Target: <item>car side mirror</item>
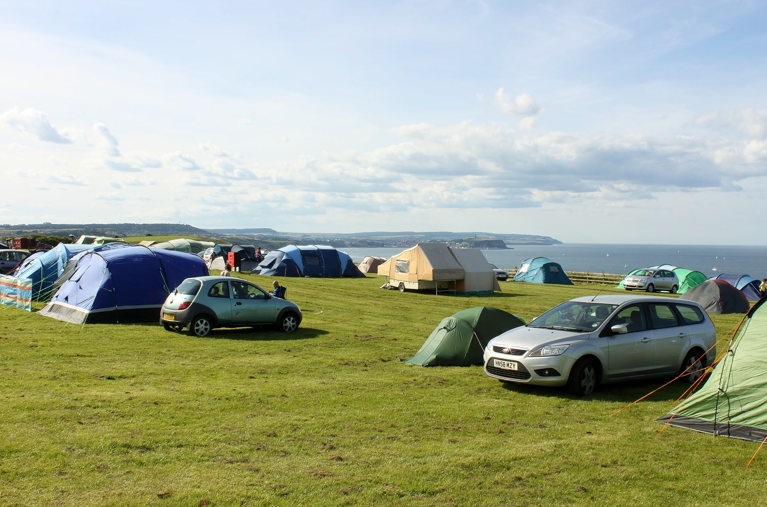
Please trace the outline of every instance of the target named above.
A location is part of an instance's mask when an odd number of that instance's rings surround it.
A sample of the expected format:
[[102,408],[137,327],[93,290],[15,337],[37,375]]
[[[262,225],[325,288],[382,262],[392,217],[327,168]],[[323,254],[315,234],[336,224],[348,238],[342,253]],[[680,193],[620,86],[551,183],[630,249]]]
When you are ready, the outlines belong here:
[[625,324],[617,324],[610,327],[610,331],[614,334],[624,334],[628,333],[628,326]]

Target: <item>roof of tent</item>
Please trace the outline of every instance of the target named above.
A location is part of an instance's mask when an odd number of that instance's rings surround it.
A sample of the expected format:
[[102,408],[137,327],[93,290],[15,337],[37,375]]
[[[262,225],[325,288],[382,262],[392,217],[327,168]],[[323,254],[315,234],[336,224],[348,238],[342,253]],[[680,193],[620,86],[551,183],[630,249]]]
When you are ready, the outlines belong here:
[[517,281],[537,283],[560,284],[572,285],[572,282],[559,264],[545,257],[534,257],[525,259],[513,277],[513,281]]
[[726,350],[728,351],[717,364],[704,384],[690,396],[657,420],[674,426],[711,434],[762,443],[767,436],[767,377],[764,373],[764,366],[767,362],[767,308],[762,300],[753,307],[744,318]]
[[161,242],[149,242],[150,244],[145,245],[144,242],[140,243],[144,246],[150,246],[164,249],[190,253],[197,253],[214,246],[215,242],[207,241],[194,240],[183,238],[179,238]]
[[270,276],[338,277],[350,277],[357,278],[366,276],[357,267],[348,254],[333,247],[322,245],[287,245],[278,249],[270,251],[264,258],[252,271],[252,273]]
[[78,259],[75,267],[48,303],[39,313],[57,319],[75,323],[105,322],[109,323],[132,322],[153,322],[157,320],[159,310],[168,294],[187,277],[208,275],[208,270],[204,261],[193,254],[152,247],[133,246],[124,248],[87,252]]
[[483,351],[489,340],[508,330],[526,324],[523,320],[512,314],[496,308],[486,307],[476,307],[460,311],[451,316],[444,318],[432,332],[415,356],[405,361],[411,364],[426,366],[442,366],[451,365],[466,366],[474,364],[482,364],[483,358]]
[[750,304],[746,297],[741,291],[724,280],[715,279],[706,281],[687,292],[684,296],[685,299],[697,302],[709,313],[717,314],[738,313],[748,313]]
[[750,301],[758,301],[762,298],[759,289],[760,282],[748,275],[719,274],[712,279],[721,279],[726,281],[740,290],[746,297]]

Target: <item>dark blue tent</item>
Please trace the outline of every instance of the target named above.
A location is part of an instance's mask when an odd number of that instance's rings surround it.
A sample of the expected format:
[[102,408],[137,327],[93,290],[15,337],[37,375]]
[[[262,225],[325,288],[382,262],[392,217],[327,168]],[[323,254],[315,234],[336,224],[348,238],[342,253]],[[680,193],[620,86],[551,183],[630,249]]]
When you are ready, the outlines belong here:
[[749,301],[759,301],[761,297],[759,289],[760,282],[747,275],[720,274],[711,279],[717,279],[724,280],[741,291]]
[[293,245],[288,245],[279,249],[270,251],[252,272],[258,274],[270,276],[315,277],[361,277],[365,276],[354,263],[349,255],[330,246],[314,245],[297,246]]
[[574,285],[572,282],[559,264],[545,257],[535,257],[524,260],[514,276],[513,281],[519,281],[537,283]]
[[74,269],[61,285],[50,302],[38,313],[69,322],[84,323],[156,322],[159,318],[159,311],[167,295],[187,277],[208,275],[208,270],[204,261],[196,255],[169,250],[135,246],[122,248],[88,252],[80,256]]

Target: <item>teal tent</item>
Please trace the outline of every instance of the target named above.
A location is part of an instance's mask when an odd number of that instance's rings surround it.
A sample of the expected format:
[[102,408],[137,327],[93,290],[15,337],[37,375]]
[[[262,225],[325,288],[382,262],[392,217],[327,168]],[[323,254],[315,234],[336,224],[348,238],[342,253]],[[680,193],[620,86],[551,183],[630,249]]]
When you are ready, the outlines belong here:
[[559,264],[545,257],[535,257],[524,260],[514,276],[513,281],[517,281],[537,283],[574,285],[572,282]]
[[445,366],[449,365],[466,366],[474,364],[479,365],[483,364],[483,352],[485,347],[490,340],[506,331],[525,324],[523,320],[509,313],[499,309],[490,307],[475,307],[460,311],[451,316],[444,318],[432,332],[415,356],[405,361],[411,364],[426,366]]
[[702,387],[658,420],[671,425],[719,436],[724,436],[762,443],[767,437],[767,362],[767,307],[762,299],[746,315],[722,358],[716,365],[708,379]]

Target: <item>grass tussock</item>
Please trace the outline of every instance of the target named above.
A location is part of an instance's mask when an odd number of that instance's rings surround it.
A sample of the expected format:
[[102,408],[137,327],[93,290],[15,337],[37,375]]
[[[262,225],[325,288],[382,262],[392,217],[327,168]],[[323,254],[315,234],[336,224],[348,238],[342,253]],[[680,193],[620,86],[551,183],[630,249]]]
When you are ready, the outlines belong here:
[[[527,321],[557,303],[576,296],[614,291],[599,285],[551,286],[502,282],[503,292],[490,297],[441,296],[381,290],[383,279],[373,276],[363,279],[284,279],[289,295],[305,312],[299,331],[288,336],[271,330],[217,330],[205,339],[164,331],[160,325],[74,325],[0,306],[0,434],[0,505],[99,505],[275,505],[294,506],[393,505],[433,506],[540,505],[760,505],[767,499],[763,484],[767,454],[746,467],[756,445],[665,427],[653,421],[673,405],[684,387],[673,385],[634,405],[627,406],[659,385],[644,383],[604,387],[587,400],[570,397],[560,390],[504,386],[484,375],[481,366],[422,368],[400,362],[415,354],[441,318],[464,308],[486,305],[510,311]],[[721,341],[729,338],[741,316],[714,316]],[[267,286],[272,280],[252,275],[240,275]]]

